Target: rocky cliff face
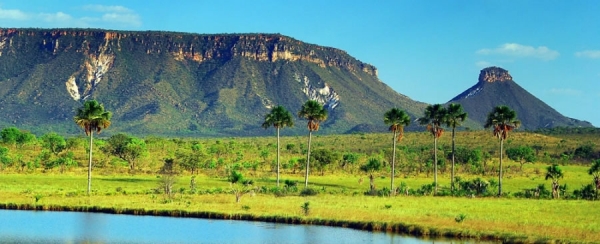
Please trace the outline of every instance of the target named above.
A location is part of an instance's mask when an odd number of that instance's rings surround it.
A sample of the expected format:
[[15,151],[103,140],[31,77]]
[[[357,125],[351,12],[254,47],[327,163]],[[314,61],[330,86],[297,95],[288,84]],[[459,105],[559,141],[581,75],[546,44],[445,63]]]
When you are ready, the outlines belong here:
[[489,68],[482,69],[480,72],[479,78],[479,82],[486,82],[491,83],[496,82],[513,81],[511,76],[508,71],[499,67],[487,67]]
[[89,29],[0,29],[0,83],[4,89],[0,90],[0,111],[8,116],[0,119],[0,126],[5,123],[21,126],[29,124],[34,127],[45,121],[61,127],[71,122],[72,112],[85,99],[97,99],[115,113],[115,128],[129,132],[160,134],[172,129],[180,133],[207,134],[250,134],[265,133],[259,126],[263,115],[275,105],[283,105],[294,113],[308,99],[317,100],[330,110],[330,117],[323,128],[335,128],[334,132],[342,132],[358,124],[373,124],[372,118],[377,117],[390,107],[401,106],[413,114],[419,114],[425,105],[395,92],[379,80],[374,66],[358,61],[342,50],[305,43],[280,34],[216,34],[212,35],[150,31],[146,32],[112,31]]

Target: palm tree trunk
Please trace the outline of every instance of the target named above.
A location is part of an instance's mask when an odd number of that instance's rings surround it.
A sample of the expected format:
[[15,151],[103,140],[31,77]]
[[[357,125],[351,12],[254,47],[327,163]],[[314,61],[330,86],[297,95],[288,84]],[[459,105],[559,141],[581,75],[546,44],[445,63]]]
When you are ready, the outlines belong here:
[[392,157],[391,174],[391,185],[390,190],[391,188],[391,194],[389,195],[393,196],[395,195],[394,182],[395,168],[396,150],[396,140],[397,142],[396,133],[397,133],[395,129],[394,131],[393,142],[393,153]]
[[280,179],[280,131],[279,127],[276,128],[277,132],[277,187],[279,187]]
[[455,127],[453,127],[452,130],[452,160],[451,179],[451,191],[453,191],[455,190],[454,186],[455,174]]
[[498,190],[498,197],[501,197],[502,193],[502,171],[503,153],[503,142],[504,140],[501,136],[500,151],[500,155],[499,172]]
[[89,155],[88,174],[88,182],[87,193],[88,197],[90,195],[91,187],[91,181],[92,165],[92,161],[93,143],[93,131],[90,131],[90,140]]
[[311,144],[311,140],[312,132],[310,129],[309,131],[308,147],[307,154],[306,166],[305,179],[305,188],[308,188],[308,182],[309,170],[310,160]]
[[437,194],[438,190],[437,172],[437,137],[438,136],[434,135],[434,183],[435,187],[434,190],[434,194]]

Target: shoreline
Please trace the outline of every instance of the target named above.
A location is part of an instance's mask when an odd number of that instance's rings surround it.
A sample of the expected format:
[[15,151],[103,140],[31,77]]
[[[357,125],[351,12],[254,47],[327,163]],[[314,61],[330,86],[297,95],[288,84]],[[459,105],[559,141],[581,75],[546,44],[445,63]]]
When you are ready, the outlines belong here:
[[482,241],[520,243],[547,243],[564,242],[564,240],[552,239],[531,239],[525,236],[515,236],[505,233],[495,233],[497,234],[469,232],[468,230],[456,232],[448,229],[440,229],[433,227],[421,226],[412,224],[377,222],[367,221],[363,222],[359,221],[337,220],[313,218],[306,218],[295,216],[279,216],[275,215],[261,216],[248,213],[229,213],[202,211],[168,210],[133,208],[117,208],[94,206],[73,206],[30,204],[0,203],[0,209],[7,210],[34,211],[78,212],[131,215],[138,216],[150,216],[184,218],[194,218],[228,220],[247,221],[253,221],[299,225],[312,225],[338,227],[347,228],[364,231],[377,232],[386,232],[420,238],[445,238],[464,241]]

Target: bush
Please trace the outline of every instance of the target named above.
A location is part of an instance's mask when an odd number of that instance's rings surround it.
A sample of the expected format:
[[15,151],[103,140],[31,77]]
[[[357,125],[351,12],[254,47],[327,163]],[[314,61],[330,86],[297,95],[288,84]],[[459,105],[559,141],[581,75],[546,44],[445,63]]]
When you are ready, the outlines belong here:
[[296,187],[298,182],[296,181],[286,179],[284,182],[285,186],[289,188],[292,187]]
[[235,184],[235,183],[239,182],[243,182],[243,177],[242,173],[239,172],[235,170],[232,170],[229,177],[228,176],[228,181]]
[[529,189],[525,189],[520,192],[517,192],[513,194],[514,197],[525,198],[547,199],[549,199],[552,197],[552,193],[548,190],[546,188],[544,184],[541,184],[537,186],[537,187]]
[[573,192],[573,197],[577,199],[594,200],[598,199],[597,190],[596,192],[595,187],[593,184],[589,184],[582,187],[582,188]]
[[300,196],[313,196],[318,194],[318,190],[316,190],[312,188],[305,188],[300,192]]
[[489,188],[492,184],[489,182],[485,180],[480,178],[477,178],[470,181],[463,181],[459,179],[458,179],[457,183],[459,187],[459,188],[456,194],[458,195],[465,196],[486,196],[490,194],[489,189]]

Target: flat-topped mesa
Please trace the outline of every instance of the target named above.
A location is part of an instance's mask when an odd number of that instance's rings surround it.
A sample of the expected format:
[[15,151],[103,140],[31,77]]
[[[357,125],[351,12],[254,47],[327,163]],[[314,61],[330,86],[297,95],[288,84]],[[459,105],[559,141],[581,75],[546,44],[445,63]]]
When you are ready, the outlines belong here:
[[488,67],[481,70],[479,77],[479,82],[482,83],[486,82],[491,83],[498,81],[499,82],[508,81],[512,81],[512,77],[507,70],[503,69],[502,68],[493,66],[494,67]]
[[[321,67],[336,67],[353,72],[362,72],[378,77],[378,72],[375,66],[360,61],[352,57],[342,50],[307,43],[279,34],[201,34],[155,31],[120,31],[96,29],[36,29],[0,28],[0,55],[9,51],[3,49],[11,47],[22,48],[28,44],[37,41],[43,47],[54,54],[61,52],[72,50],[79,52],[87,51],[91,53],[100,50],[99,46],[106,46],[111,52],[144,50],[147,55],[162,55],[169,52],[177,61],[189,60],[200,63],[208,60],[227,59],[234,57],[243,57],[263,62],[275,62],[279,60],[292,61],[302,61],[316,64]],[[31,37],[31,40],[26,40],[22,37]]]

